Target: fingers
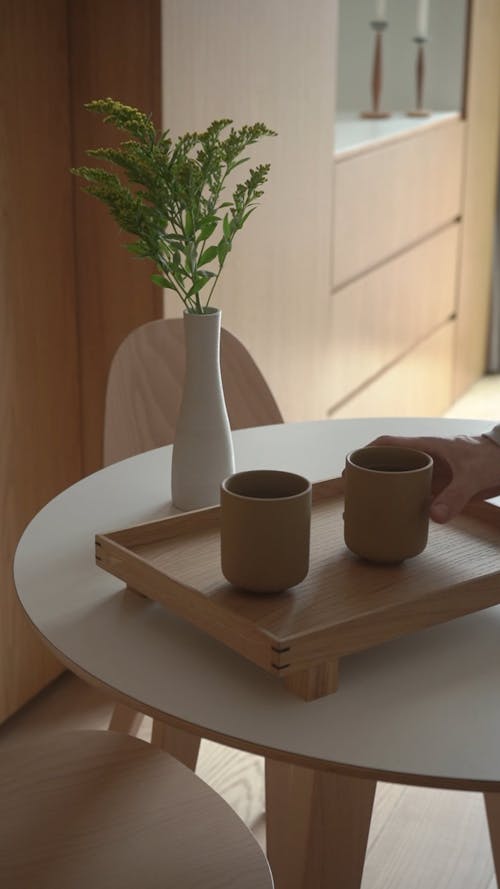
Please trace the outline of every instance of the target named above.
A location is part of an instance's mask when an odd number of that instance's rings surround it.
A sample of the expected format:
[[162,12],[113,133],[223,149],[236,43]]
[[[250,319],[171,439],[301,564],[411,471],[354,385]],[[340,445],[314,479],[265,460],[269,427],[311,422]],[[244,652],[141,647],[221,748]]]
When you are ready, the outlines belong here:
[[443,449],[443,445],[442,440],[434,437],[412,437],[384,435],[370,442],[368,446],[391,446],[412,448],[421,451],[438,453]]
[[430,508],[430,516],[433,521],[442,524],[448,522],[462,511],[473,495],[469,488],[452,481],[452,483],[442,491],[433,501]]
[[446,523],[451,517],[449,508],[447,504],[442,502],[438,502],[434,501],[431,505],[430,510],[430,517],[433,521],[437,523],[442,524]]
[[452,519],[462,511],[471,499],[488,496],[496,496],[500,490],[500,455],[498,445],[484,436],[474,436],[460,435],[453,438],[431,437],[409,437],[383,435],[371,442],[369,446],[395,446],[413,448],[429,454],[434,460],[432,487],[434,498],[430,508],[430,516],[434,521],[442,524]]

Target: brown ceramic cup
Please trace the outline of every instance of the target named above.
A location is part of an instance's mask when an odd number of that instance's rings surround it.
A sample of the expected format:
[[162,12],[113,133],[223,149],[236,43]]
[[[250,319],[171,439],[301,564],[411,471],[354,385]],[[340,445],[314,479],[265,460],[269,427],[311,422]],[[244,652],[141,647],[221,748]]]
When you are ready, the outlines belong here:
[[429,455],[413,449],[398,447],[379,447],[374,446],[356,450],[347,456],[344,476],[345,485],[344,537],[347,548],[355,554],[370,561],[384,563],[396,563],[417,555],[425,549],[427,543],[433,462]]
[[221,566],[224,577],[235,586],[247,590],[262,593],[273,593],[285,590],[301,582],[308,573],[311,512],[311,483],[307,478],[289,472],[270,470],[255,470],[235,474],[224,480],[221,486],[220,518],[221,522]]

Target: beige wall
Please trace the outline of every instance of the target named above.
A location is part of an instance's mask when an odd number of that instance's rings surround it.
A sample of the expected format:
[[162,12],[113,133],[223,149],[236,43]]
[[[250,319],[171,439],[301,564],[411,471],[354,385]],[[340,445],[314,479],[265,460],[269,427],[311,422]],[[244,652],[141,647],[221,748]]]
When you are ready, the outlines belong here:
[[[325,318],[329,310],[329,266],[334,102],[336,3],[331,0],[315,0],[314,9],[302,0],[209,0],[163,0],[163,121],[175,134],[205,127],[216,117],[230,117],[239,125],[261,120],[279,133],[278,138],[264,140],[251,153],[251,165],[268,160],[271,164],[270,178],[260,205],[239,234],[213,298],[223,311],[223,324],[243,340],[269,382],[286,419],[323,416],[327,399],[323,387],[327,372],[324,363],[327,356]],[[169,300],[169,312],[179,312],[178,304]]]

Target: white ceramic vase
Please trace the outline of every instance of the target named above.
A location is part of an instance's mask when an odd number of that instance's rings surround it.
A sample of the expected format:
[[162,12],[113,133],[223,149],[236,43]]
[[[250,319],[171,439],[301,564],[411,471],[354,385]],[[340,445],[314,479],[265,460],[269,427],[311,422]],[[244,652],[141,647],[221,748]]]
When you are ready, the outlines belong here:
[[223,392],[220,365],[220,345],[221,311],[210,307],[204,315],[184,312],[185,353],[185,377],[182,401],[176,428],[172,460],[172,499],[174,506],[185,511],[218,504],[220,500],[220,484],[223,479],[234,472],[235,467],[232,437]]

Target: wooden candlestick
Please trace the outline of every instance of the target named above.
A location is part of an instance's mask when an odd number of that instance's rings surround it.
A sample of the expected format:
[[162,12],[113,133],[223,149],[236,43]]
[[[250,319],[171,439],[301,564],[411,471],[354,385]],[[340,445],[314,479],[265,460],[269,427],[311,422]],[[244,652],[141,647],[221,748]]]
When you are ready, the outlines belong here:
[[430,111],[423,108],[423,98],[425,78],[425,52],[424,48],[428,38],[421,36],[416,36],[413,41],[417,44],[417,52],[415,74],[416,96],[416,107],[408,112],[408,116],[417,117],[425,117],[430,115]]
[[382,90],[382,72],[383,66],[382,62],[383,46],[382,42],[383,32],[387,26],[387,21],[371,21],[371,26],[375,33],[375,40],[373,61],[371,86],[372,100],[372,109],[361,113],[361,118],[375,119],[390,117],[390,112],[380,110],[380,98]]

